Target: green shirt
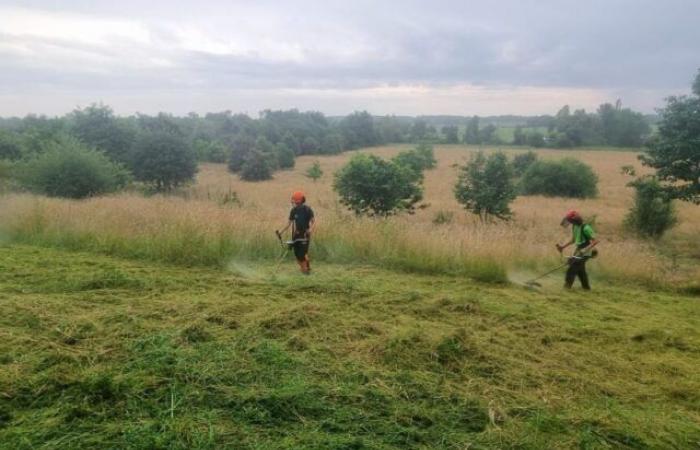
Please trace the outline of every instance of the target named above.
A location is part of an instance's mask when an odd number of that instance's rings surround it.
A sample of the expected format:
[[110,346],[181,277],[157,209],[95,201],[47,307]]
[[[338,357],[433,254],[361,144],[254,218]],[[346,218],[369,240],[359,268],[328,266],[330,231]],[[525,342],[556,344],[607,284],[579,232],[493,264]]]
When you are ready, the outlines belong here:
[[573,224],[573,238],[577,249],[585,248],[590,244],[590,240],[595,238],[595,232],[590,224],[585,224],[581,225]]

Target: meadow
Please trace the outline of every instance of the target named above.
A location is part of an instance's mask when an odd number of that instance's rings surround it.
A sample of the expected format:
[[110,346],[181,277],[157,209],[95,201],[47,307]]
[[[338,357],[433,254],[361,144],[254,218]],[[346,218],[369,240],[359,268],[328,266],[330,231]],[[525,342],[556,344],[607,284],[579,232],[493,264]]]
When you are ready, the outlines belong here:
[[[700,274],[700,245],[695,238],[700,232],[700,207],[678,202],[680,224],[659,242],[642,241],[623,228],[623,219],[632,202],[632,189],[625,185],[631,180],[619,170],[626,164],[644,172],[634,152],[598,149],[562,150],[539,150],[540,158],[575,157],[591,165],[600,178],[598,198],[585,200],[537,197],[518,197],[512,206],[516,216],[512,222],[484,223],[462,210],[451,192],[457,175],[456,165],[463,163],[476,148],[461,146],[437,146],[438,167],[425,173],[425,200],[416,213],[383,220],[354,217],[343,208],[332,189],[333,173],[349,159],[350,153],[326,157],[300,157],[294,170],[278,172],[272,181],[256,183],[242,182],[222,165],[202,164],[195,184],[170,196],[145,197],[135,192],[77,202],[22,195],[5,196],[2,200],[0,231],[10,241],[82,250],[189,265],[218,265],[224,267],[232,260],[274,259],[280,252],[273,231],[285,225],[291,191],[303,189],[320,220],[313,246],[313,258],[320,262],[375,264],[382,267],[426,273],[459,273],[483,281],[506,282],[509,274],[533,272],[558,264],[560,258],[553,245],[568,238],[568,231],[558,225],[566,210],[577,209],[594,224],[602,241],[600,248],[603,257],[594,263],[594,276],[622,283],[640,283],[646,286],[696,290]],[[316,183],[305,177],[303,172],[318,158],[325,175]],[[408,146],[389,146],[367,150],[388,158]],[[510,156],[524,150],[506,149]]]
[[[217,164],[202,165],[196,183],[168,196],[144,196],[137,191],[79,201],[49,199],[25,194],[5,194],[0,199],[0,448],[141,449],[612,449],[700,448],[700,330],[698,301],[700,208],[678,203],[680,224],[659,242],[640,241],[621,226],[633,195],[619,166],[632,164],[642,173],[633,151],[538,151],[541,158],[573,156],[589,163],[600,176],[600,197],[583,201],[559,198],[519,197],[514,203],[515,219],[508,223],[482,223],[462,210],[451,195],[456,169],[476,148],[460,146],[437,146],[438,168],[425,173],[425,205],[414,214],[381,219],[356,218],[344,210],[332,190],[332,175],[351,155],[299,158],[295,170],[276,173],[274,181],[244,183]],[[562,214],[573,207],[593,220],[602,240],[600,258],[590,263],[594,292],[562,291],[560,272],[547,279],[537,292],[518,283],[560,262],[553,244],[569,236],[559,225]],[[290,257],[278,265],[280,248],[272,231],[285,225],[291,191],[303,188],[320,221],[312,246],[314,274],[301,277]],[[315,183],[302,175],[314,160],[319,160],[325,175]],[[390,157],[407,146],[389,146],[366,150]]]

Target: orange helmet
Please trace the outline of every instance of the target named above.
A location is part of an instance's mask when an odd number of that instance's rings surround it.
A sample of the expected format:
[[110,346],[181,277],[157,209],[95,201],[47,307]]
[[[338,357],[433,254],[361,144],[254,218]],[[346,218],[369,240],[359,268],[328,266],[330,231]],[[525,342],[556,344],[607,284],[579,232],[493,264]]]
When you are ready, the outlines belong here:
[[297,191],[292,194],[291,199],[293,203],[299,204],[303,203],[306,201],[304,193],[300,191]]
[[575,210],[569,210],[564,217],[561,222],[562,225],[566,225],[568,223],[573,223],[581,220],[581,217],[579,213]]

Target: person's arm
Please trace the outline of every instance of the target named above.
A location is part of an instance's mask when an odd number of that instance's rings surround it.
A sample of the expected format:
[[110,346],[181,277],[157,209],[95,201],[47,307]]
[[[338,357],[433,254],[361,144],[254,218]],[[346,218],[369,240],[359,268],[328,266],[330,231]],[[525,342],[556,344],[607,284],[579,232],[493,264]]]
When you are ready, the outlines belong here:
[[280,230],[278,230],[279,235],[280,234],[282,234],[293,224],[293,220],[289,220],[286,226]]
[[310,237],[314,232],[316,224],[316,220],[315,216],[312,216],[309,223],[309,228],[307,231],[307,237]]
[[563,250],[569,246],[574,243],[574,239],[572,237],[569,241],[564,244],[561,244],[557,243],[556,246],[557,250],[561,253]]

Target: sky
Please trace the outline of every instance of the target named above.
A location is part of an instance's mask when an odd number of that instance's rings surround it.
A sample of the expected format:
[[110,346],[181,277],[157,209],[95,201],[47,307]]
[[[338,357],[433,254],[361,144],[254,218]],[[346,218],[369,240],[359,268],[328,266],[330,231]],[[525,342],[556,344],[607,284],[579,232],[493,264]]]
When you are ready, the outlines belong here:
[[224,1],[142,0],[96,1],[0,0],[0,116],[21,116],[29,113],[59,115],[98,101],[108,105],[121,115],[164,111],[180,115],[228,110],[256,115],[264,109],[318,110],[329,115],[344,115],[356,110],[399,115],[451,114],[455,115],[554,114],[564,104],[593,111],[602,103],[621,99],[624,106],[647,113],[663,106],[665,96],[687,94],[700,65],[700,0],[518,0],[470,1],[426,0]]

